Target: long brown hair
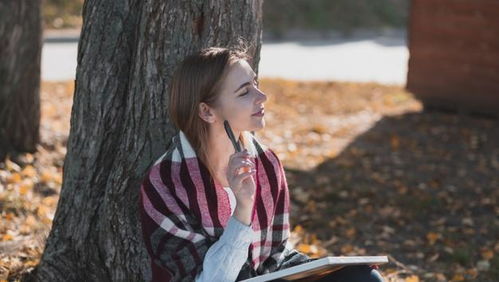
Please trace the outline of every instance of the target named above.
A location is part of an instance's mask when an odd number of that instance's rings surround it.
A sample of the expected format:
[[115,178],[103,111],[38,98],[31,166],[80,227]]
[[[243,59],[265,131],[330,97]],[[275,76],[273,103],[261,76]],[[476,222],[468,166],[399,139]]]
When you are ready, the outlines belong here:
[[[208,168],[213,175],[213,171],[207,161],[208,127],[207,122],[200,118],[198,114],[200,102],[204,102],[211,107],[217,106],[222,83],[227,74],[230,64],[239,60],[245,60],[251,63],[251,58],[247,52],[247,48],[243,47],[229,48],[211,47],[202,50],[185,58],[180,64],[174,74],[170,88],[169,114],[171,120],[176,127],[183,131],[192,146],[198,157]],[[245,134],[241,134],[240,141],[246,146]]]

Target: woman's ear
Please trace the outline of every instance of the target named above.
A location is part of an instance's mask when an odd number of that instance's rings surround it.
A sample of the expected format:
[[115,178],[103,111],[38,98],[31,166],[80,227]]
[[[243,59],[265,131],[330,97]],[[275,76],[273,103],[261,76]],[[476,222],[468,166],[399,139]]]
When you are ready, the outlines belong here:
[[216,119],[213,109],[203,102],[202,101],[199,105],[199,114],[200,118],[209,123],[214,123]]

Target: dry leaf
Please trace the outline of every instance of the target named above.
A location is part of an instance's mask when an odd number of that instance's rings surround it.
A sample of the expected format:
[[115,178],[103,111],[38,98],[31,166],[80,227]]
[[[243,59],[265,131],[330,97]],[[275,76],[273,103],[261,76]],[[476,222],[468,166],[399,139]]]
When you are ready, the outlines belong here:
[[356,229],[353,227],[351,228],[346,230],[345,234],[349,239],[353,239],[351,238],[355,237],[356,233]]
[[311,247],[310,245],[301,243],[295,248],[299,251],[305,253],[305,254],[310,253],[311,249],[310,247]]
[[348,244],[344,245],[341,248],[342,255],[343,254],[347,254],[352,252],[354,248],[353,247],[352,245]]
[[19,172],[21,169],[19,165],[13,162],[9,159],[6,159],[4,163],[5,163],[5,167],[6,167],[8,171],[15,172]]
[[463,275],[461,274],[456,274],[452,277],[451,281],[464,281],[465,279]]
[[412,275],[408,277],[405,280],[405,282],[418,282],[420,281],[418,276],[416,275]]
[[398,150],[398,149],[400,145],[400,138],[396,135],[392,135],[390,139],[390,144],[393,151]]
[[293,230],[293,232],[300,234],[303,233],[303,227],[300,225],[296,225]]
[[19,187],[19,192],[21,195],[25,195],[26,194],[32,189],[34,185],[33,182],[29,181],[24,181]]
[[447,281],[447,280],[446,276],[442,273],[436,273],[435,276],[438,281]]
[[21,182],[22,178],[20,174],[18,173],[14,173],[9,177],[7,179],[7,183],[9,184],[13,184]]
[[28,165],[21,171],[21,175],[25,177],[32,177],[36,176],[37,173],[35,169],[32,165]]
[[44,171],[43,171],[40,177],[40,182],[45,183],[51,182],[53,178],[53,174],[50,172],[46,170]]
[[15,216],[13,213],[9,212],[10,213],[5,214],[5,219],[9,221],[13,219]]
[[476,278],[478,275],[478,270],[475,268],[470,268],[472,269],[468,269],[467,268],[466,273],[472,277],[470,278]]
[[486,260],[491,260],[494,256],[494,252],[492,250],[486,249],[482,249],[481,252],[482,257]]
[[436,244],[435,243],[441,236],[440,234],[433,232],[428,232],[426,236],[427,239],[430,245]]

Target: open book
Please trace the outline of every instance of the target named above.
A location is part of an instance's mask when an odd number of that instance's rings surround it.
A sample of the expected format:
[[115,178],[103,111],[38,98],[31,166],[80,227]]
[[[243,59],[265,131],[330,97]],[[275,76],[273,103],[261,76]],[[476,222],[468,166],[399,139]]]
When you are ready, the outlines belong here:
[[388,263],[388,259],[387,256],[330,256],[284,269],[245,280],[247,282],[259,282],[270,281],[276,279],[283,279],[291,281],[298,280],[306,278],[306,281],[313,281],[342,268],[349,265],[376,265]]

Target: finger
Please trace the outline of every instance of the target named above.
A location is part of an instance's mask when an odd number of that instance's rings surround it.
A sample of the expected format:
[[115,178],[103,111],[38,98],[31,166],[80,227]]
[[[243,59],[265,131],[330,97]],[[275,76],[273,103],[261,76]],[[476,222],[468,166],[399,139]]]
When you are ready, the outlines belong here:
[[234,156],[241,155],[248,154],[248,153],[247,149],[245,149],[240,152],[236,152],[230,156]]
[[238,168],[242,170],[241,171],[237,170],[236,170],[232,176],[234,178],[238,177],[243,174],[248,173],[252,173],[253,171],[256,172],[256,169],[252,168],[251,168],[241,167],[243,168]]
[[239,166],[244,165],[251,166],[255,166],[254,162],[250,159],[234,159],[230,161],[228,165],[228,169],[232,170]]
[[240,163],[241,164],[244,166],[251,167],[255,167],[254,161],[253,163],[251,160],[248,160],[244,159],[246,160],[241,160]]
[[229,161],[229,163],[237,164],[246,162],[251,163],[253,163],[253,160],[251,158],[247,157],[237,157]]
[[230,159],[229,162],[229,163],[233,162],[244,161],[244,160],[249,161],[251,160],[251,157],[250,156],[240,155],[242,156],[237,156]]
[[237,152],[231,155],[229,159],[230,160],[232,160],[234,158],[247,158],[251,155],[250,154],[247,150],[247,149],[244,150],[240,152]]
[[242,171],[246,171],[250,169],[254,168],[254,164],[248,161],[242,161],[242,162],[235,165],[231,167],[231,170],[234,175],[237,175],[239,170],[242,169],[244,170]]
[[237,175],[236,177],[235,175],[234,181],[235,179],[236,183],[240,183],[241,182],[245,179],[252,175],[257,171],[255,170],[251,169],[253,170],[248,171],[250,172],[245,172]]

